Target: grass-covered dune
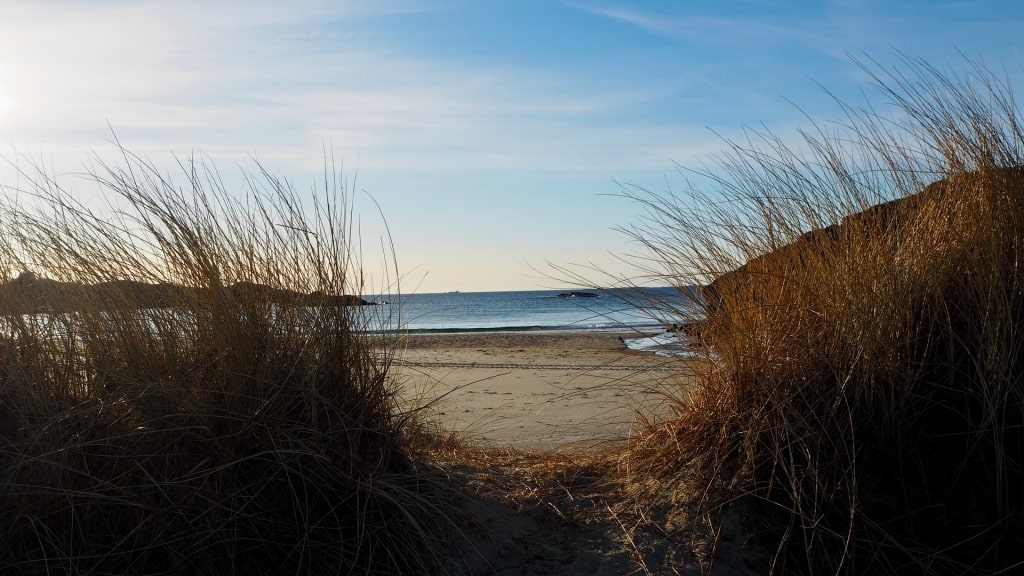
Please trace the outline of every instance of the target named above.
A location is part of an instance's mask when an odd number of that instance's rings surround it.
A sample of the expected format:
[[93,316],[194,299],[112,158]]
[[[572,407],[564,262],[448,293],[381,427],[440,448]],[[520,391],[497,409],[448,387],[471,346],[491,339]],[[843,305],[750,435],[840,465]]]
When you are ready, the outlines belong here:
[[[387,373],[389,344],[365,333],[365,317],[353,306],[320,305],[363,290],[345,190],[329,184],[307,204],[286,184],[260,171],[248,176],[249,188],[239,197],[226,192],[210,167],[187,163],[180,189],[143,161],[126,155],[126,165],[96,172],[86,187],[101,190],[106,206],[91,207],[43,173],[24,174],[25,188],[4,190],[0,204],[0,267],[10,279],[0,294],[0,572],[30,574],[231,574],[422,573],[434,570],[426,520],[438,516],[411,461]],[[147,308],[153,295],[169,297],[170,307]]]
[[975,65],[959,76],[908,59],[898,71],[866,66],[890,108],[844,106],[843,120],[815,126],[797,147],[769,134],[750,133],[750,141],[733,144],[710,175],[714,185],[691,193],[687,199],[640,192],[633,195],[647,205],[649,222],[633,230],[678,284],[709,278],[700,334],[708,345],[707,367],[695,388],[676,405],[677,417],[639,442],[631,464],[637,478],[658,478],[667,485],[695,483],[709,512],[729,503],[744,503],[761,518],[759,535],[774,573],[839,574],[930,574],[999,573],[1024,564],[1024,173],[1024,132],[1010,86],[989,70]]

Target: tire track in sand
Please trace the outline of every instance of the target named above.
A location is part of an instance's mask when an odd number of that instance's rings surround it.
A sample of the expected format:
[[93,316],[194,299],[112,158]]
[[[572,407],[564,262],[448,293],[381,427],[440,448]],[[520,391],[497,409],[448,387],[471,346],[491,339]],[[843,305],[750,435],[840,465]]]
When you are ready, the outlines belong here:
[[602,371],[662,372],[673,372],[681,370],[678,366],[617,365],[607,365],[556,364],[510,363],[455,362],[408,361],[396,360],[395,364],[403,366],[422,368],[463,368],[486,369],[509,369],[542,370],[577,371],[583,372]]

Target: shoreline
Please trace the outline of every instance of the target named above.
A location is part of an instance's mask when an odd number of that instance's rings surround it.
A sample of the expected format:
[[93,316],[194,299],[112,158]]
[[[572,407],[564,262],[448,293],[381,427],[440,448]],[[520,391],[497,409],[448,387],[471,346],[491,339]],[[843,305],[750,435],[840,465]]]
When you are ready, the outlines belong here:
[[435,423],[440,433],[452,433],[484,446],[546,451],[587,449],[610,442],[624,441],[647,424],[665,415],[664,402],[666,395],[677,395],[692,379],[691,361],[628,349],[622,340],[640,335],[632,331],[518,331],[514,332],[462,332],[438,334],[410,334],[399,339],[393,366],[401,403],[406,410],[421,409],[427,422]]
[[393,330],[378,330],[366,331],[365,334],[396,336],[424,336],[470,334],[493,334],[516,333],[549,334],[567,333],[572,334],[590,333],[609,334],[632,337],[657,335],[671,331],[672,326],[652,324],[648,325],[588,327],[556,326],[513,326],[458,328],[424,328]]

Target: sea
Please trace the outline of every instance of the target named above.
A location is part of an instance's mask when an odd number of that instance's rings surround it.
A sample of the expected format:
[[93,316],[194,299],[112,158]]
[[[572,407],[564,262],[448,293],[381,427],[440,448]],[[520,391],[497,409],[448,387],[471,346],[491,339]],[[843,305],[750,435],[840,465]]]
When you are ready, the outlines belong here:
[[[685,288],[660,287],[605,290],[556,290],[395,294],[363,297],[377,305],[357,307],[361,329],[370,332],[398,332],[414,334],[479,332],[576,331],[621,333],[627,347],[667,356],[691,355],[693,348],[678,332],[668,328],[698,318],[700,291],[691,287]],[[55,326],[71,325],[75,322],[67,315],[36,314],[27,316],[35,323],[52,324],[55,318],[62,318]],[[144,311],[154,323],[159,316],[175,312],[154,309]],[[14,330],[8,326],[0,329]]]
[[604,290],[570,289],[556,290],[432,293],[373,296],[363,297],[379,302],[379,306],[365,307],[376,317],[370,324],[376,323],[383,330],[417,333],[499,332],[524,331],[598,331],[636,333],[637,337],[623,339],[630,348],[650,351],[662,355],[677,355],[688,346],[667,328],[694,319],[700,294],[695,288],[651,287]]

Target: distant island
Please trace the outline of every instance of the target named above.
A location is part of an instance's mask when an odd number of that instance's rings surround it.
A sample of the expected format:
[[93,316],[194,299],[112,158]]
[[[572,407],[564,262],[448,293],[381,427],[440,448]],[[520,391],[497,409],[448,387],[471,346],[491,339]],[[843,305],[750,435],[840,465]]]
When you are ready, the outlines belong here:
[[[23,314],[74,312],[84,302],[88,302],[91,309],[98,307],[104,309],[186,308],[201,300],[213,297],[213,289],[206,287],[189,287],[167,283],[152,284],[129,280],[119,280],[90,284],[75,282],[64,282],[40,277],[31,272],[23,272],[18,277],[0,284],[0,312]],[[276,288],[251,282],[242,281],[223,288],[223,293],[240,302],[262,302],[317,307],[362,306],[372,304],[358,296],[328,294],[318,291],[306,294],[298,291]]]
[[573,291],[561,293],[556,296],[559,298],[595,298],[600,296],[596,293],[590,292],[584,292]]

